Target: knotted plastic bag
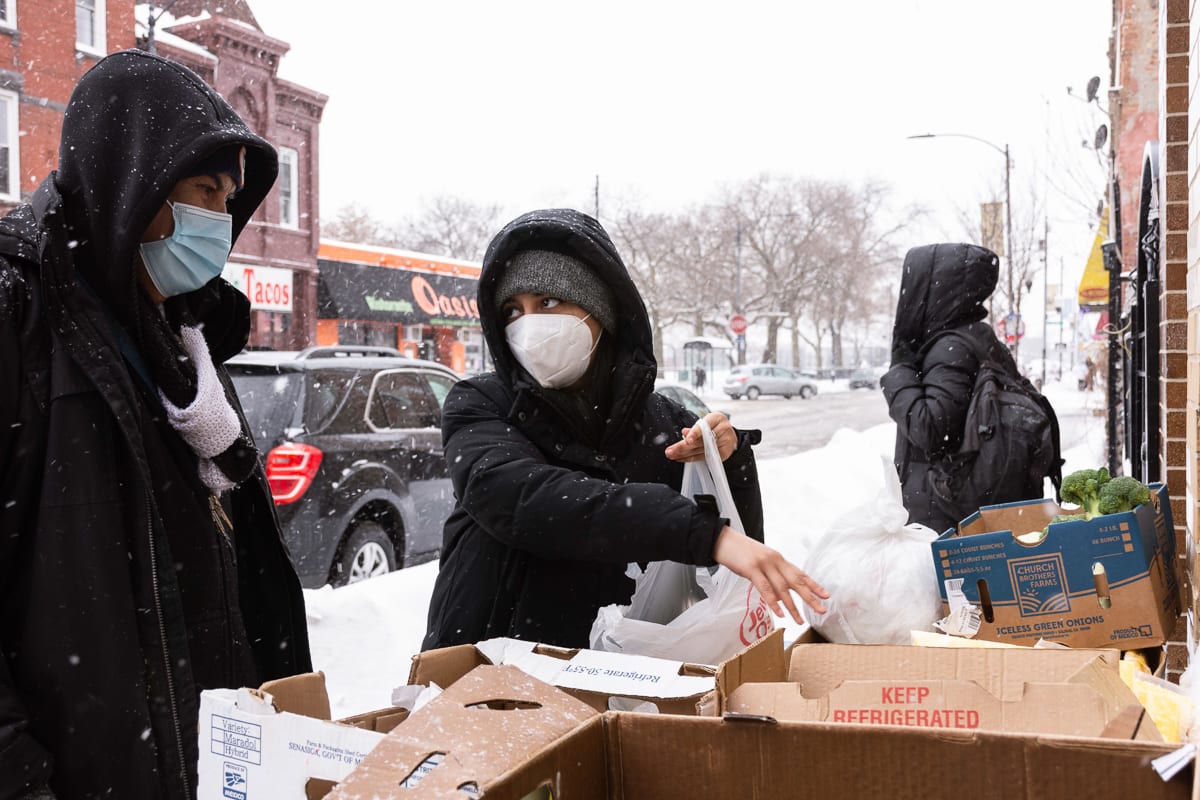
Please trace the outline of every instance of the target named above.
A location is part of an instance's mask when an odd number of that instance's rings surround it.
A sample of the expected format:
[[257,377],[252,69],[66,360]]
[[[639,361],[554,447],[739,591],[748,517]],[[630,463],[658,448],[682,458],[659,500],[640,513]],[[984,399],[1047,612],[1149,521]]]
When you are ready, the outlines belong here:
[[[774,622],[758,591],[750,582],[722,566],[714,569],[665,561],[649,563],[644,571],[632,563],[629,570],[637,585],[629,606],[611,605],[600,608],[589,636],[592,649],[641,655],[694,663],[719,664],[774,630]],[[745,530],[737,512],[712,431],[703,419],[697,421],[704,443],[705,461],[686,463],[680,493],[692,500],[698,493],[715,497],[720,515],[729,519],[729,526],[739,531]]]
[[903,506],[900,483],[893,464],[883,458],[884,490],[880,495],[838,517],[809,554],[804,569],[830,593],[824,614],[819,614],[807,606],[800,606],[805,619],[829,642],[859,644],[909,644],[912,630],[932,630],[933,623],[941,617],[941,601],[930,546],[938,534],[922,524],[907,524],[908,512]]

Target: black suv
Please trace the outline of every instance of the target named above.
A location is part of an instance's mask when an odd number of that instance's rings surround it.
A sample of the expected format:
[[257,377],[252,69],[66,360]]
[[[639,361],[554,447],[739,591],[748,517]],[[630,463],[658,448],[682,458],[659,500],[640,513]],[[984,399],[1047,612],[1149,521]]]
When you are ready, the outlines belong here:
[[265,351],[241,353],[226,363],[258,446],[264,455],[267,476],[287,543],[303,585],[309,589],[326,584],[343,585],[435,558],[440,547],[443,522],[453,508],[453,496],[441,443],[441,405],[459,376],[436,362],[409,359],[393,348],[357,346],[314,347],[300,352]]

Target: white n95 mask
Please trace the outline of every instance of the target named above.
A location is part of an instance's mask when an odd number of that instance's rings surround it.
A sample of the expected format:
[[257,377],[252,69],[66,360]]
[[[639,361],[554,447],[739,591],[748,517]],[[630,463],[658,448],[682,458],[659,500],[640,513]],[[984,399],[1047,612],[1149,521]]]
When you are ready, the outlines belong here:
[[567,314],[526,314],[511,322],[505,329],[506,339],[515,358],[543,388],[558,389],[571,386],[585,374],[591,363],[592,355],[599,340],[593,343],[590,329],[585,323],[586,319]]

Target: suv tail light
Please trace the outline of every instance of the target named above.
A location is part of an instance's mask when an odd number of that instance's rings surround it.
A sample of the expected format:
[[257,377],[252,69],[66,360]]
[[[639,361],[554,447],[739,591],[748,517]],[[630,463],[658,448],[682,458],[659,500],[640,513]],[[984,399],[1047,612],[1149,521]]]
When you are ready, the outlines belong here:
[[272,449],[266,456],[266,474],[275,505],[284,505],[297,501],[310,487],[324,457],[322,451],[314,446],[296,443],[286,443]]
[[748,377],[744,375],[737,376],[733,376],[731,380],[736,383],[744,383],[747,381]]

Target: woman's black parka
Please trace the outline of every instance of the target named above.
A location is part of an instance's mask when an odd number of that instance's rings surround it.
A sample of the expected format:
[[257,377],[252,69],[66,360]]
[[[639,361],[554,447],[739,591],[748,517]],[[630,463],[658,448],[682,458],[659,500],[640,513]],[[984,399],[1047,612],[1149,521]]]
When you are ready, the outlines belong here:
[[[445,526],[440,568],[431,602],[425,649],[506,636],[565,646],[584,646],[599,607],[629,601],[634,584],[625,574],[629,561],[669,560],[711,566],[714,542],[722,523],[712,502],[695,503],[679,494],[684,465],[668,460],[662,453],[696,417],[652,391],[656,372],[648,315],[634,284],[606,232],[593,218],[573,210],[555,209],[528,213],[506,226],[491,243],[483,263],[478,298],[485,337],[497,371],[458,383],[447,399],[443,416],[443,436],[457,503]],[[606,412],[594,442],[584,442],[559,410],[567,404],[554,401],[511,356],[495,305],[494,288],[514,252],[531,247],[567,252],[595,270],[612,290],[618,318]],[[761,498],[751,446],[758,432],[740,432],[738,450],[724,463],[734,497],[748,534],[762,540]]]

